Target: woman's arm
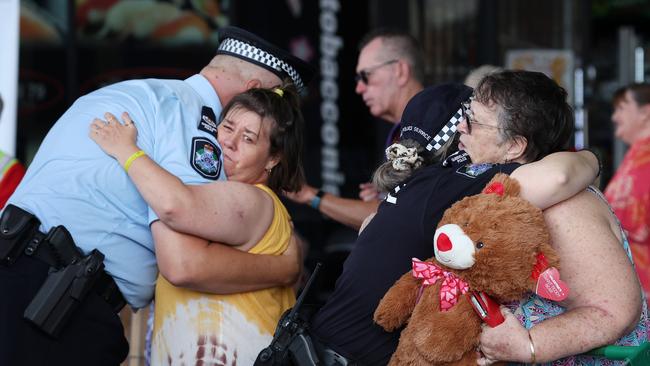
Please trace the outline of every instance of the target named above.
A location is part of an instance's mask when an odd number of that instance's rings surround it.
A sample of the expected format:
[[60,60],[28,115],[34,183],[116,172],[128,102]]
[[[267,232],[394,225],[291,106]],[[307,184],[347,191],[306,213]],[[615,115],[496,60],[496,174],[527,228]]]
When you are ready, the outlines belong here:
[[155,244],[157,260],[160,272],[169,282],[175,286],[201,291],[221,294],[251,291],[277,286],[289,286],[297,281],[302,264],[302,258],[299,246],[293,236],[288,248],[283,255],[269,255],[251,254],[226,246],[215,243],[210,243],[206,240],[173,231],[161,221],[155,221],[151,226]]
[[585,150],[577,152],[559,152],[551,154],[538,161],[522,165],[512,172],[511,177],[517,179],[521,186],[521,196],[543,210],[570,197],[583,190],[594,181],[599,173],[599,165],[598,158],[590,151]]
[[[354,229],[359,230],[365,218],[369,215],[376,212],[380,203],[378,199],[373,199],[366,201],[358,199],[352,199],[340,197],[327,192],[321,199],[319,205],[316,209],[330,218]],[[308,185],[304,185],[300,191],[294,193],[286,192],[285,196],[297,203],[309,205],[316,195],[317,189]]]
[[[266,231],[273,217],[273,203],[271,198],[264,192],[252,185],[234,182],[216,182],[209,184],[192,186],[186,185],[179,179],[162,168],[146,155],[133,160],[128,170],[129,176],[145,200],[164,223],[174,230],[198,236],[209,240],[231,245],[243,245],[256,243]],[[123,113],[124,125],[120,124],[114,116],[106,113],[107,124],[97,118],[91,126],[90,136],[105,152],[113,157],[123,166],[132,155],[139,150],[135,142],[137,131],[127,113]]]
[[[632,265],[625,252],[616,233],[617,228],[607,207],[593,193],[584,192],[546,210],[545,215],[553,246],[561,259],[561,278],[570,286],[570,297],[562,304],[566,309],[566,313],[550,318],[536,325],[530,330],[537,362],[546,362],[572,355],[583,353],[595,348],[612,343],[632,330],[638,323],[642,306],[641,289]],[[481,337],[481,347],[488,358],[495,360],[530,362],[531,358],[528,334],[518,322],[507,322],[496,328],[485,327]]]

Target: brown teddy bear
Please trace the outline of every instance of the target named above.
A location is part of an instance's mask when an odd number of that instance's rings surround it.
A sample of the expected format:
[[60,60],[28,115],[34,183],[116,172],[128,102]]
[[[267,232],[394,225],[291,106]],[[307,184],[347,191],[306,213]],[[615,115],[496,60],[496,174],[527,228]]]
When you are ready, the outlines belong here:
[[[557,273],[558,257],[550,245],[550,239],[541,210],[519,196],[519,183],[504,174],[497,174],[480,194],[464,198],[446,210],[434,235],[434,257],[423,262],[413,258],[413,270],[403,275],[384,296],[374,314],[374,321],[388,331],[395,331],[407,323],[401,334],[398,347],[388,365],[476,365],[481,323],[480,311],[473,309],[471,295],[485,299],[485,293],[501,303],[521,299],[527,292],[532,291],[543,297],[559,300],[568,296],[568,290]],[[502,316],[495,305],[497,318]]]

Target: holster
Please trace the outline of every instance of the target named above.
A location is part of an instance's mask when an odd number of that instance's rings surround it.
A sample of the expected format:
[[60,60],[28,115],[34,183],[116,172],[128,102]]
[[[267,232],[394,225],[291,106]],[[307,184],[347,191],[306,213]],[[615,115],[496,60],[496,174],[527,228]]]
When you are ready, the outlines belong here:
[[46,234],[39,231],[40,221],[33,215],[13,205],[7,205],[0,219],[0,263],[7,266],[12,265],[20,255],[31,256],[50,266],[48,276],[24,312],[24,318],[31,322],[47,334],[56,338],[64,328],[74,311],[93,289],[111,306],[116,313],[125,305],[125,301],[111,276],[104,272],[104,255],[95,248],[86,256],[77,248],[69,231],[62,225],[54,227]]
[[93,288],[103,268],[104,255],[95,248],[89,255],[74,261],[61,269],[50,271],[45,281],[25,311],[24,317],[50,336],[57,338],[73,313]]

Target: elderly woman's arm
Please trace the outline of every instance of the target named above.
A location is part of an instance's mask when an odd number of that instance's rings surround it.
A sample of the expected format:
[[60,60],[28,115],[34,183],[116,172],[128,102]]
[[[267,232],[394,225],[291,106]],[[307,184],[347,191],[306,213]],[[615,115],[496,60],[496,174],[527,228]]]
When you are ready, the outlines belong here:
[[599,172],[599,162],[597,157],[591,152],[587,150],[576,152],[560,152],[551,154],[538,161],[522,165],[513,171],[511,177],[517,179],[521,186],[521,192],[522,196],[538,207],[544,209],[564,200],[584,189],[595,180]]
[[[554,246],[561,260],[561,278],[570,286],[570,297],[565,301],[566,312],[536,325],[530,330],[537,362],[545,362],[585,352],[598,347],[612,343],[632,330],[639,320],[642,305],[641,290],[632,265],[621,244],[617,225],[605,204],[590,192],[584,192],[545,211],[545,215]],[[528,335],[518,322],[508,321],[501,326],[494,328],[485,327],[481,337],[481,347],[486,356],[491,359],[521,362],[531,362],[531,356]]]

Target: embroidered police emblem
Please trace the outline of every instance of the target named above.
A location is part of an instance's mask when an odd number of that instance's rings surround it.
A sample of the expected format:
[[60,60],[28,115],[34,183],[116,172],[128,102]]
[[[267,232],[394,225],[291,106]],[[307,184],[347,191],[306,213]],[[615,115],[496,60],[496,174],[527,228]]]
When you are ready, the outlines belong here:
[[457,171],[459,173],[469,177],[474,178],[482,174],[494,166],[496,164],[486,163],[481,164],[471,164],[460,167]]
[[448,156],[445,160],[444,160],[442,165],[446,167],[451,166],[458,166],[465,163],[470,161],[469,156],[465,151],[461,150],[460,150]]
[[221,149],[211,141],[206,138],[200,137],[195,137],[192,141],[192,146],[190,160],[192,167],[203,177],[212,180],[217,180],[220,174],[221,166]]
[[198,129],[202,131],[208,132],[210,134],[216,137],[217,135],[217,124],[214,112],[210,107],[204,106],[202,108],[201,118],[198,124]]

